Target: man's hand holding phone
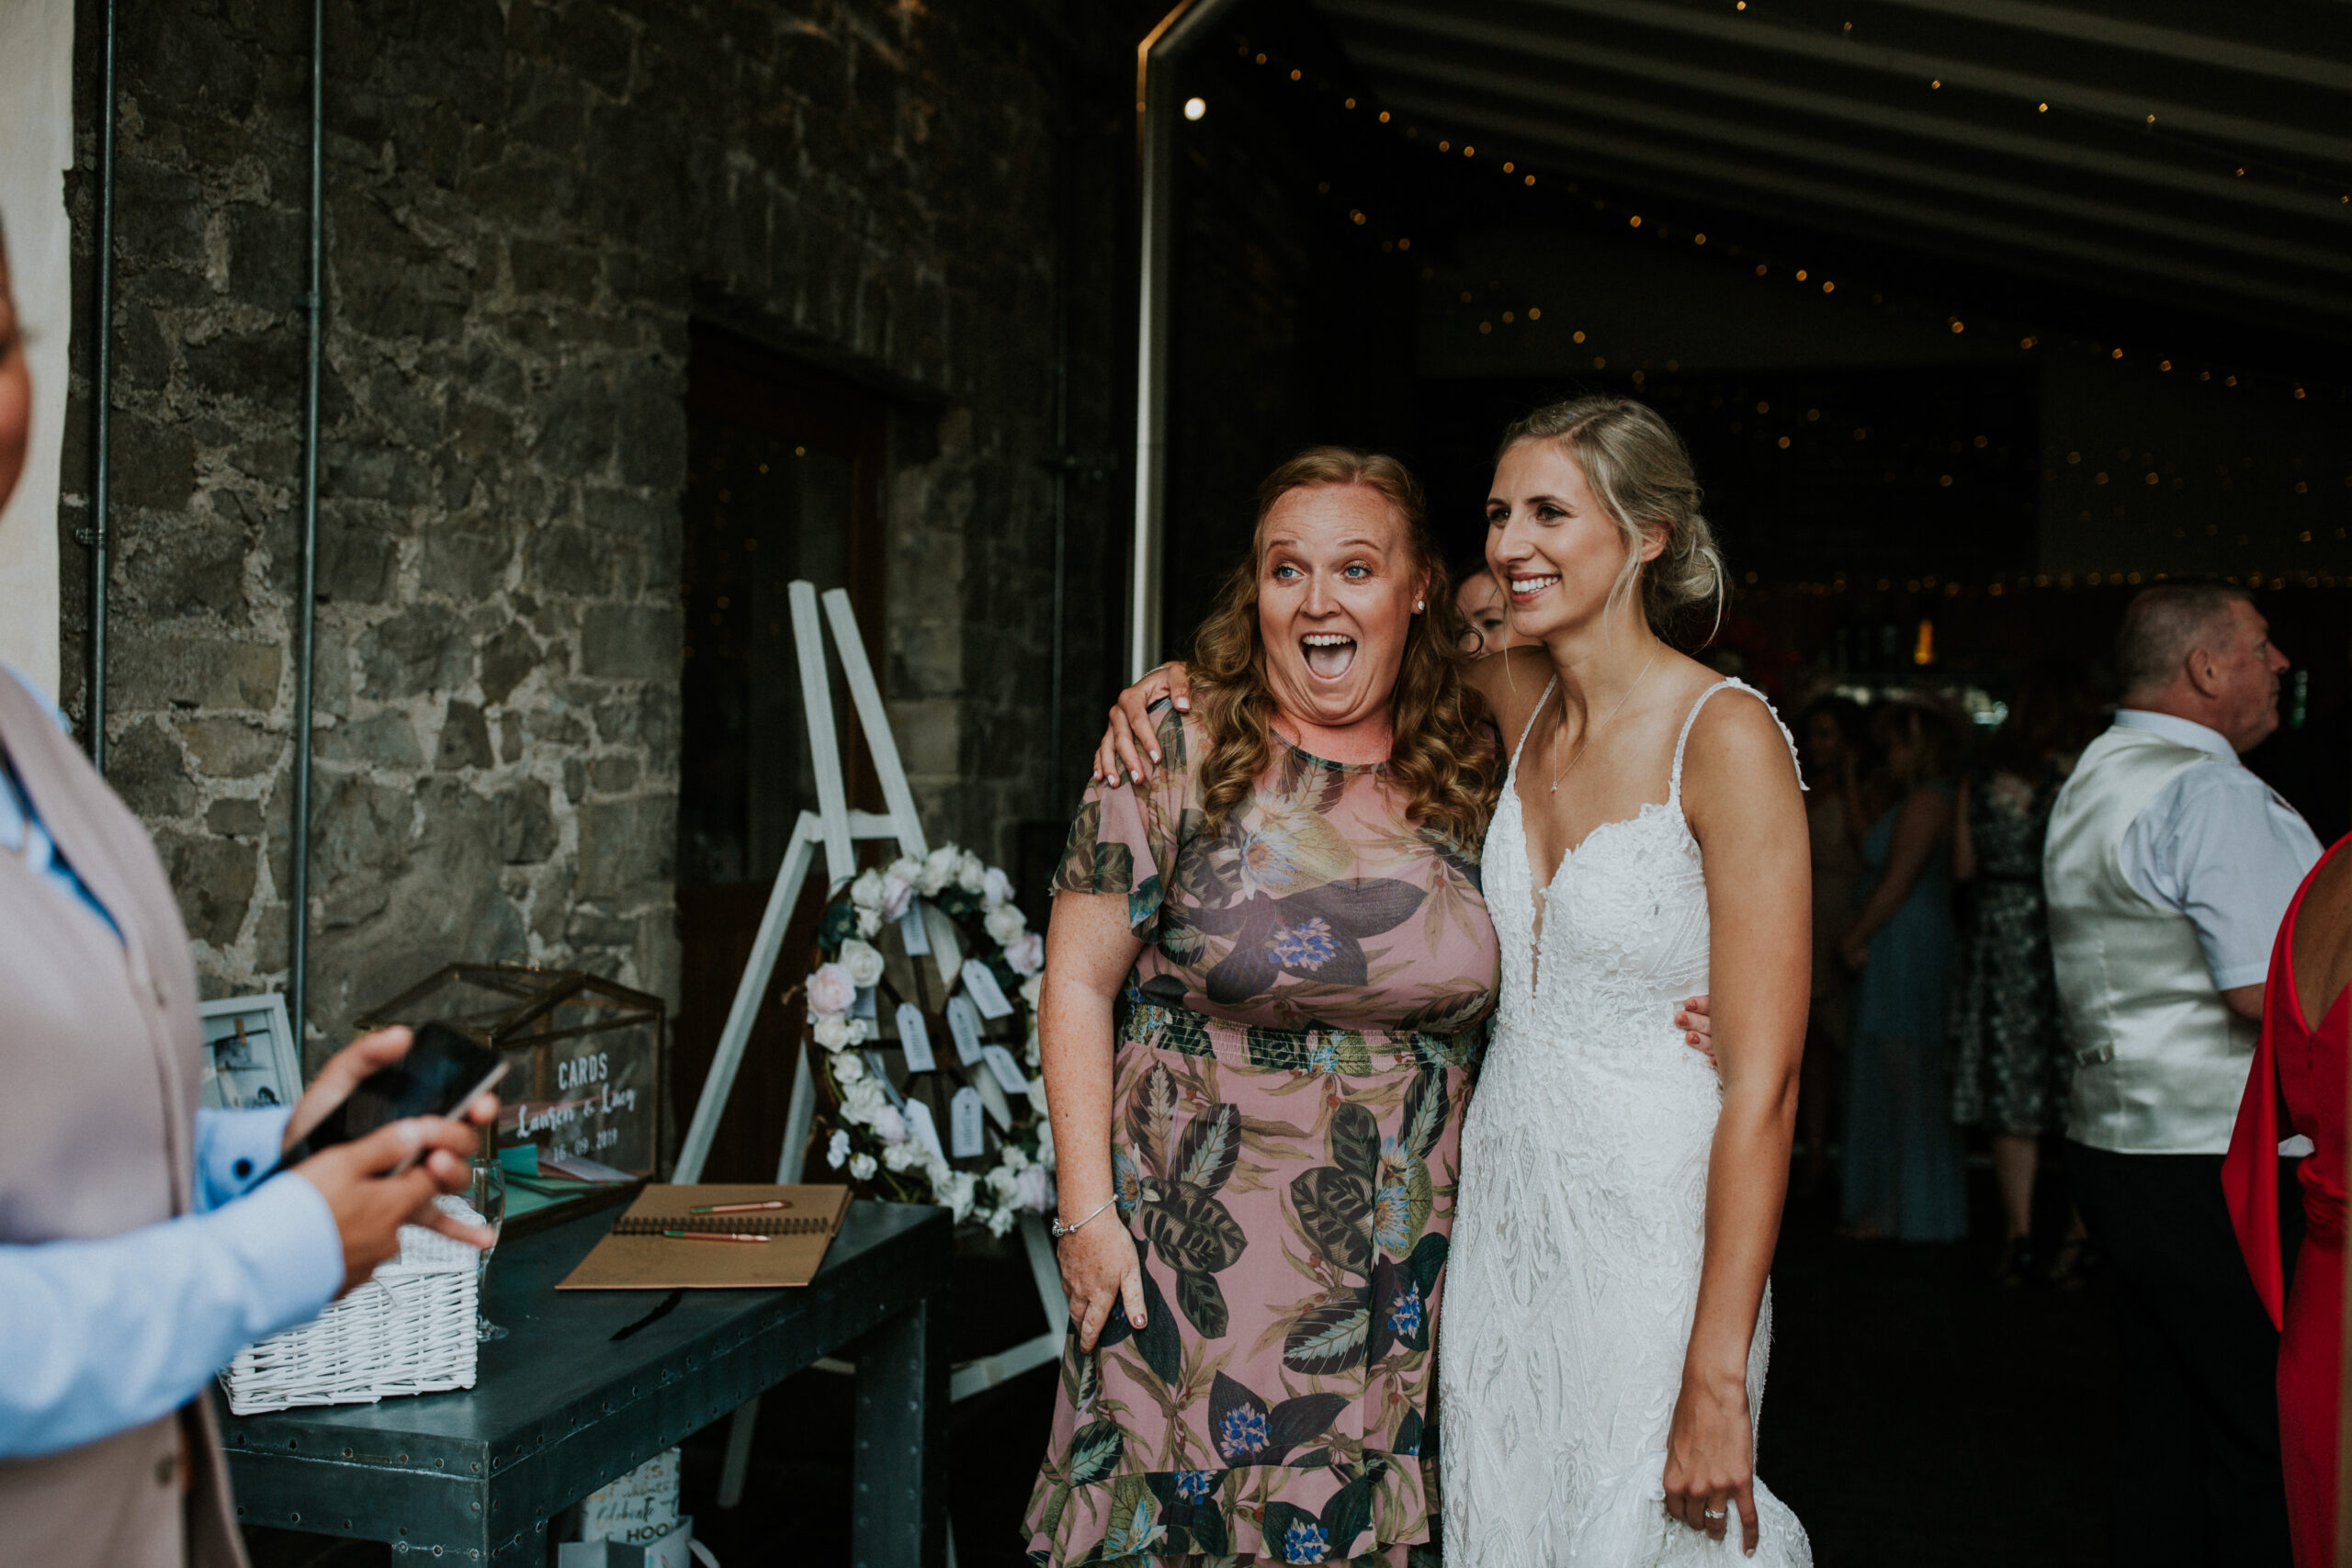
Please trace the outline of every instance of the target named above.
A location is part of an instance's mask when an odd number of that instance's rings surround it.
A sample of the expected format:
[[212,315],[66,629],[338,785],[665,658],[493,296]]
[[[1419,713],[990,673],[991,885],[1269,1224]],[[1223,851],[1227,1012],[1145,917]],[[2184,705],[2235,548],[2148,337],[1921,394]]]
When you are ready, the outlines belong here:
[[[449,1115],[407,1115],[300,1159],[292,1168],[325,1197],[342,1239],[345,1274],[338,1295],[347,1292],[399,1252],[398,1230],[403,1224],[421,1224],[478,1247],[490,1246],[494,1237],[486,1226],[461,1223],[435,1206],[433,1200],[443,1193],[464,1193],[470,1181],[470,1160],[479,1145],[476,1128],[494,1126],[500,1111],[495,1094],[479,1093]],[[328,1060],[294,1108],[283,1143],[289,1156],[327,1125],[361,1085],[406,1058],[413,1041],[410,1029],[396,1026],[364,1036]]]

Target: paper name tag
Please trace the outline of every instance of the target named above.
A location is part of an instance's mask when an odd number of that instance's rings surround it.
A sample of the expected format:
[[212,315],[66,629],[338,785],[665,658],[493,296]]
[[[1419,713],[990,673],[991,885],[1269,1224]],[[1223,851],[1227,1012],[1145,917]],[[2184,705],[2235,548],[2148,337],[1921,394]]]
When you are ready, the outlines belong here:
[[965,962],[960,974],[967,989],[984,1018],[994,1019],[1010,1016],[1012,1010],[994,976],[984,961],[974,957]]
[[983,1113],[979,1092],[968,1086],[958,1090],[952,1099],[949,1110],[952,1156],[958,1159],[979,1156],[985,1152]]
[[984,1047],[984,1057],[996,1081],[1009,1094],[1027,1094],[1027,1080],[1019,1065],[1007,1048],[1000,1044],[989,1044]]
[[849,1016],[870,1020],[877,1019],[876,987],[857,988]]
[[946,1019],[960,1064],[966,1066],[977,1066],[981,1060],[983,1046],[979,1019],[971,1002],[967,997],[959,995],[949,998],[946,1009]]
[[910,1098],[905,1106],[903,1113],[914,1136],[923,1144],[933,1156],[944,1162],[946,1156],[929,1106],[922,1100]]
[[1013,1119],[1006,1095],[992,1072],[977,1077],[971,1088],[977,1089],[988,1115],[997,1125],[1001,1133],[1010,1133]]
[[901,1003],[897,1011],[896,1021],[900,1045],[910,1072],[931,1071],[936,1065],[927,1033],[927,1026],[921,1010],[911,1003]]
[[927,955],[931,951],[921,902],[917,900],[911,902],[899,921],[905,951],[910,957]]

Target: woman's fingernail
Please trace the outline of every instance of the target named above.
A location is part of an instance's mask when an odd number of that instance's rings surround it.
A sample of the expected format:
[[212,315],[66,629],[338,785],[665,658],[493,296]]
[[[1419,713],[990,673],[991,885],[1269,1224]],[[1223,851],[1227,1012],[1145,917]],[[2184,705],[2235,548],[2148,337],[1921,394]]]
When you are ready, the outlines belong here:
[[1191,705],[1188,697],[1181,697],[1176,700],[1175,705],[1181,711],[1189,711]]
[[1155,763],[1161,761],[1162,758],[1161,753],[1155,750],[1149,753],[1151,761]]
[[1129,782],[1139,783],[1142,776],[1140,770],[1129,769]]

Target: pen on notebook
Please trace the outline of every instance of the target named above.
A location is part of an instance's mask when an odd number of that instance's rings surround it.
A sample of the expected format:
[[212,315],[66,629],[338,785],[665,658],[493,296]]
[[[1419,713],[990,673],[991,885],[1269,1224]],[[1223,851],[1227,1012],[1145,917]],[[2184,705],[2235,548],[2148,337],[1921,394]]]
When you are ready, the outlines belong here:
[[766,1244],[774,1238],[764,1235],[690,1232],[682,1230],[665,1230],[661,1233],[664,1237],[706,1242]]
[[715,1214],[786,1209],[792,1206],[789,1201],[775,1200],[769,1201],[699,1205],[693,1206],[690,1212],[695,1214]]

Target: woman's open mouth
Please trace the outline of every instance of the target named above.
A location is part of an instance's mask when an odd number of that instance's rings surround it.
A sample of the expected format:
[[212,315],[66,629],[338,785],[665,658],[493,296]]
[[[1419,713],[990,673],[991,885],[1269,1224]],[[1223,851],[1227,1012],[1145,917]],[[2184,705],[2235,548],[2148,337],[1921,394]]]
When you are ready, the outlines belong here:
[[1508,580],[1510,596],[1514,603],[1526,604],[1560,581],[1559,574],[1540,575],[1514,575]]
[[1336,680],[1344,676],[1351,668],[1357,650],[1356,641],[1341,633],[1308,634],[1300,640],[1309,671],[1318,679]]

